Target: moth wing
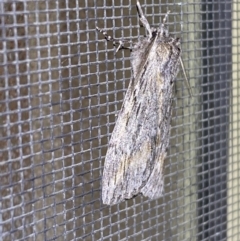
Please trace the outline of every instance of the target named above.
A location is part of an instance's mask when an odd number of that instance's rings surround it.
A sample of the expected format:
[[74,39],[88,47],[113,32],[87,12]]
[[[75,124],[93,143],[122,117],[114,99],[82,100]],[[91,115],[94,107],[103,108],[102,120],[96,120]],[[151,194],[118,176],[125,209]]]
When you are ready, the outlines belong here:
[[[120,202],[125,199],[129,199],[140,193],[150,198],[156,198],[162,196],[163,186],[163,167],[168,145],[170,120],[171,114],[171,106],[172,88],[168,85],[164,85],[162,76],[157,71],[155,66],[147,65],[146,72],[143,77],[139,80],[135,86],[130,86],[127,91],[122,109],[121,109],[113,132],[111,138],[105,160],[102,185],[102,199],[104,204],[112,205]],[[135,83],[133,79],[131,83]]]

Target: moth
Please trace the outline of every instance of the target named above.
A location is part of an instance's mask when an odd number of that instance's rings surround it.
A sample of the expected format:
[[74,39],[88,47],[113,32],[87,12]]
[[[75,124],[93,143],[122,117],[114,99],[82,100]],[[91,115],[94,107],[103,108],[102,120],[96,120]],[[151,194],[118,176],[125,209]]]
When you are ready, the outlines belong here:
[[[140,38],[138,42],[132,48],[131,53],[132,77],[121,109],[119,112],[115,127],[112,133],[108,148],[106,155],[102,180],[102,198],[103,204],[113,205],[140,194],[151,199],[155,199],[162,196],[164,184],[164,161],[166,157],[169,144],[170,132],[170,125],[172,113],[173,87],[179,68],[179,64],[182,64],[180,43],[180,39],[171,37],[165,27],[165,25],[169,12],[167,12],[159,29],[151,28],[143,12],[140,4],[137,0],[136,5],[138,14],[140,20],[147,31],[148,35]],[[110,36],[104,31],[97,27],[95,28],[104,34],[107,41],[112,41],[119,44],[117,50],[124,48],[124,44],[129,41],[115,39]]]

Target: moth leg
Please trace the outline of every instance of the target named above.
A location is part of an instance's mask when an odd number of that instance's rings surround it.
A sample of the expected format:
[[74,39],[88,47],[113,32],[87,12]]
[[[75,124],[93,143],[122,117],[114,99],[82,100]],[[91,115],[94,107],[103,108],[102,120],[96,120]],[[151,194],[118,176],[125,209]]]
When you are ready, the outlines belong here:
[[111,41],[118,44],[118,46],[116,52],[117,52],[121,49],[130,49],[126,47],[124,47],[124,43],[131,43],[130,41],[126,40],[122,40],[116,39],[111,36],[107,34],[107,32],[102,29],[100,29],[100,28],[96,26],[96,30],[103,34],[104,35],[106,40],[109,41]]
[[183,62],[181,56],[180,59],[180,63],[182,68],[186,83],[190,97],[194,96],[193,95],[192,88],[191,88],[189,80],[187,76]]
[[140,4],[139,1],[137,1],[136,6],[140,21],[141,21],[143,25],[146,29],[149,35],[149,41],[152,37],[152,31],[147,19],[146,18],[144,15]]

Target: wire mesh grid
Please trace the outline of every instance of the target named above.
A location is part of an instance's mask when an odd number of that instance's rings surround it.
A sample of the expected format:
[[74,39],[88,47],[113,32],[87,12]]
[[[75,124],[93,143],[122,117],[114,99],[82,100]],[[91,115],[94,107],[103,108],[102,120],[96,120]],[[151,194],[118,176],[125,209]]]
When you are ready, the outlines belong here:
[[130,51],[121,51],[117,53],[111,43],[107,43],[95,30],[96,25],[105,29],[116,38],[122,37],[136,41],[139,35],[144,35],[144,30],[140,29],[135,6],[136,2],[123,0],[117,1],[69,1],[29,1],[0,1],[1,16],[0,88],[0,147],[0,177],[1,181],[0,190],[0,240],[227,240],[240,240],[238,203],[239,199],[238,181],[240,168],[237,164],[238,158],[238,83],[238,36],[239,4],[228,0],[222,1],[168,1],[144,0],[140,1],[147,18],[152,26],[157,27],[167,10],[171,10],[168,22],[168,27],[173,36],[181,36],[184,62],[195,96],[191,99],[183,83],[183,74],[179,74],[176,82],[170,146],[165,164],[165,191],[162,199],[152,200],[139,196],[113,206],[103,205],[101,201],[101,176],[108,143],[131,76]]

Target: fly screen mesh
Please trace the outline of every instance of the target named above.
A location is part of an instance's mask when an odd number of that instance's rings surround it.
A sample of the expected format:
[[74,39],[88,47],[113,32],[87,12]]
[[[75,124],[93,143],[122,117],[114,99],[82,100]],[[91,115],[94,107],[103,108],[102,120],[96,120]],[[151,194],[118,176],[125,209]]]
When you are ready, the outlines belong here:
[[140,0],[143,11],[151,26],[158,28],[167,11],[171,10],[166,25],[172,36],[181,38],[182,57],[193,95],[190,96],[182,69],[180,69],[174,87],[170,143],[164,169],[164,193],[161,198],[150,200],[140,195],[112,206],[104,205],[101,198],[102,188],[102,175],[107,148],[132,75],[131,68],[131,52],[128,48],[116,52],[117,47],[111,42],[107,42],[102,34],[96,31],[96,25],[115,38],[137,42],[139,37],[148,34],[140,25],[136,8],[136,1],[123,0],[87,1],[80,0],[42,1],[31,0],[17,1],[0,1],[0,197],[0,240],[177,240],[240,240],[239,224],[240,220],[239,200],[240,168],[239,162],[240,112],[238,106],[240,91],[240,61],[239,48],[240,4],[236,1],[220,1]]

